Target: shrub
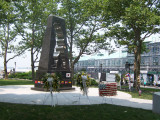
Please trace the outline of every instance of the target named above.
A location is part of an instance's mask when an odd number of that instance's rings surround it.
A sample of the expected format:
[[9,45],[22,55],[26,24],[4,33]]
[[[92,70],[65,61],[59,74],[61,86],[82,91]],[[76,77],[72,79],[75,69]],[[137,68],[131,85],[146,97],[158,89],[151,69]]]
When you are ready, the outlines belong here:
[[98,84],[95,79],[92,78],[91,81],[91,86],[98,86]]
[[121,80],[120,76],[117,74],[115,74],[115,81],[118,82]]
[[32,72],[31,71],[29,72],[17,73],[13,73],[8,76],[8,78],[15,78],[24,79],[28,79],[32,80]]

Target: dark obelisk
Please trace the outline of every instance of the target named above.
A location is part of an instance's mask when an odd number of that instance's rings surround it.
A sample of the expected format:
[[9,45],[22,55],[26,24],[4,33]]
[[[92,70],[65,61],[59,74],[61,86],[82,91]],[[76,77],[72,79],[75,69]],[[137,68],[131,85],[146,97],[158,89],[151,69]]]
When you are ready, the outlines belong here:
[[71,89],[72,87],[72,82],[70,76],[70,71],[68,54],[67,41],[66,37],[65,20],[62,18],[51,15],[48,18],[47,22],[47,26],[43,41],[42,48],[42,50],[39,65],[38,69],[36,72],[35,87],[31,89],[35,89],[39,90],[43,89],[43,83],[41,80],[42,76],[47,73],[55,73],[57,72],[61,74],[62,78],[60,82],[60,89]]

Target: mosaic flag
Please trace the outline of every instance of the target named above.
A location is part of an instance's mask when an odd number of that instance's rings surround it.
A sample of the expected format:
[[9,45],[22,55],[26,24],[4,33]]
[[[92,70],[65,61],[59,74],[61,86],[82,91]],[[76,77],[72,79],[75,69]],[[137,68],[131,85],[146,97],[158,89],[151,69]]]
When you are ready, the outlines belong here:
[[41,81],[41,84],[43,84],[43,81]]
[[61,84],[64,84],[64,81],[61,81]]
[[65,81],[65,84],[68,84],[68,81]]

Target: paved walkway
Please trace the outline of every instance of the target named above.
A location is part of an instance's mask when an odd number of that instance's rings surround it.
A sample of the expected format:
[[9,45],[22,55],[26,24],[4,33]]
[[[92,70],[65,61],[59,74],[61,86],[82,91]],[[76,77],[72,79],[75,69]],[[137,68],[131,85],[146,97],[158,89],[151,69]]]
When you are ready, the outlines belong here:
[[116,96],[108,97],[100,97],[98,93],[98,88],[89,88],[88,98],[87,96],[83,96],[82,93],[78,87],[77,88],[76,86],[74,91],[64,91],[57,93],[53,93],[53,99],[51,99],[51,96],[49,92],[36,91],[32,90],[31,89],[32,85],[16,85],[14,86],[0,86],[0,102],[18,103],[23,104],[27,104],[46,105],[83,105],[98,104],[102,104],[106,103],[109,104],[113,104],[123,106],[127,106],[136,108],[140,108],[150,110],[152,110],[152,100],[148,100],[132,98],[131,95],[123,92],[118,91]]

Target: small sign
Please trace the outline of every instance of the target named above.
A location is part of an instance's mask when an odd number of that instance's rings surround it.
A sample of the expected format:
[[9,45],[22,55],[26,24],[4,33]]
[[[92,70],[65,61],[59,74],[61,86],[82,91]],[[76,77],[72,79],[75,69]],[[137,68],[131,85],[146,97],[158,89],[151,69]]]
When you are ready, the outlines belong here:
[[69,84],[71,84],[71,81],[69,81]]
[[38,81],[38,83],[41,83],[41,81]]
[[71,77],[71,73],[66,73],[66,77],[68,78]]
[[38,82],[36,79],[35,83],[37,84]]
[[120,72],[118,71],[110,71],[110,73],[117,74]]
[[141,70],[140,69],[140,73],[146,73],[147,75],[148,71],[142,70]]

